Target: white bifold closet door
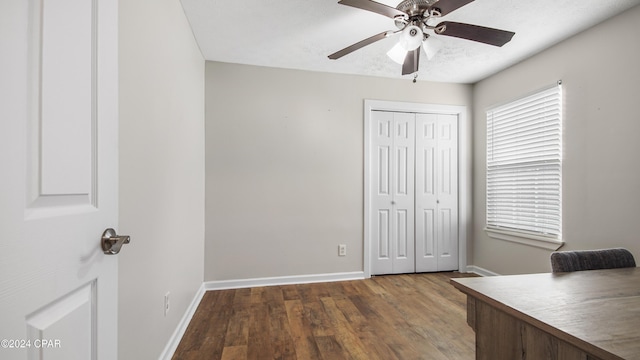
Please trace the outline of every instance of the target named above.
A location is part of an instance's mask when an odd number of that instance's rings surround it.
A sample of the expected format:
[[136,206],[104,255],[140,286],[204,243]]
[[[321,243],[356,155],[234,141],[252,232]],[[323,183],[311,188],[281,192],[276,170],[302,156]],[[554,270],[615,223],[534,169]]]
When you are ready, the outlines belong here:
[[450,271],[458,269],[458,139],[457,116],[453,115],[431,114],[416,114],[416,180],[415,195],[416,257],[416,272]]
[[380,111],[372,111],[371,158],[373,164],[370,175],[370,186],[371,219],[370,224],[372,263],[372,274],[383,274],[458,270],[457,197],[457,115],[426,114]]
[[406,113],[380,112],[376,110],[373,114],[374,128],[373,145],[375,167],[373,171],[375,174],[371,180],[373,216],[371,224],[374,242],[372,250],[374,261],[373,266],[374,274],[383,274],[415,272],[415,245],[414,228],[415,190],[414,182],[415,126],[415,114]]

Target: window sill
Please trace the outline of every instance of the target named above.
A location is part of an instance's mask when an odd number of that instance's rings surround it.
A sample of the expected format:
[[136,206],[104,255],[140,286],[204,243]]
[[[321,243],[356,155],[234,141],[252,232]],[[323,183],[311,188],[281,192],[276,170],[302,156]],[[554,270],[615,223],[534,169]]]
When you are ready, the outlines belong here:
[[490,228],[484,228],[488,236],[492,238],[526,245],[545,249],[554,251],[557,250],[564,245],[564,241],[537,235],[518,232],[501,230]]

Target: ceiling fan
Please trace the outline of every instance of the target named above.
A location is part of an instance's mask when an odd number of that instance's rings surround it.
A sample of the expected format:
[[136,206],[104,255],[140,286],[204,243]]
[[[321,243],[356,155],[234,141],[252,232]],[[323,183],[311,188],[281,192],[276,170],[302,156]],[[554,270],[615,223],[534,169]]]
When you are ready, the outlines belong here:
[[363,47],[393,35],[400,34],[400,39],[398,43],[388,54],[393,58],[393,51],[397,54],[400,50],[400,58],[398,62],[402,63],[402,76],[418,72],[420,52],[421,47],[424,49],[429,59],[434,52],[430,45],[433,40],[426,30],[431,31],[435,34],[460,38],[501,47],[512,39],[514,32],[457,22],[445,21],[432,25],[435,20],[475,0],[405,0],[399,3],[396,8],[370,0],[341,0],[337,3],[373,12],[393,19],[398,30],[389,30],[360,41],[328,56],[331,59],[335,60]]

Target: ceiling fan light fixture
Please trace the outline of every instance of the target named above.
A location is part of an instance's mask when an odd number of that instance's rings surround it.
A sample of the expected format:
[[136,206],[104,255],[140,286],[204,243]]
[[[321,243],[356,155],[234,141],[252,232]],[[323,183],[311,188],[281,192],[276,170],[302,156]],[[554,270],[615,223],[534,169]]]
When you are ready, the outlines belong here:
[[402,43],[398,42],[387,52],[387,56],[392,60],[398,64],[401,65],[403,64],[406,57],[407,52],[401,44]]
[[435,37],[428,37],[422,41],[422,48],[424,51],[426,55],[428,60],[430,60],[440,51],[443,46],[443,41]]
[[424,36],[422,30],[417,26],[413,25],[409,25],[404,28],[400,37],[400,43],[406,51],[411,51],[417,49],[421,44]]

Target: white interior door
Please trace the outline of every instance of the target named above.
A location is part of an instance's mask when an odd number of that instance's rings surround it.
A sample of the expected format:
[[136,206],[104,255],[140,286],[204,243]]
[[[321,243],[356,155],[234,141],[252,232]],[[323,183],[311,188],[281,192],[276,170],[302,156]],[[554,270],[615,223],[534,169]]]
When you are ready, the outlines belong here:
[[432,114],[416,114],[416,272],[425,272],[458,270],[458,117],[454,115]]
[[371,201],[373,214],[372,219],[373,236],[372,259],[372,264],[375,274],[406,273],[415,271],[414,246],[414,165],[415,114],[375,111],[372,115],[374,133],[372,137],[372,144],[375,173],[372,177],[372,190]]
[[0,147],[1,180],[0,185],[0,230],[0,355],[0,359],[117,359],[117,257],[105,255],[99,245],[103,230],[117,225],[117,0],[3,0],[0,4],[0,102]]

